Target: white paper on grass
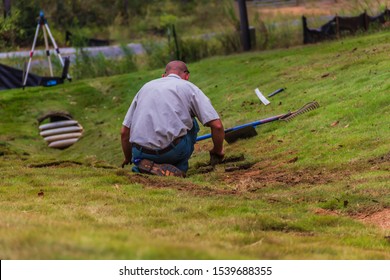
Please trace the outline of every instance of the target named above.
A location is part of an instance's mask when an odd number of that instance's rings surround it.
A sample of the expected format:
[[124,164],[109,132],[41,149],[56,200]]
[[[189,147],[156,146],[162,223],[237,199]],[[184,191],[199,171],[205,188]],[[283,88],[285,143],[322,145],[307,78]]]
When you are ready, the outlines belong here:
[[260,100],[264,105],[267,105],[271,103],[264,97],[264,96],[257,87],[255,90],[255,92],[256,94]]

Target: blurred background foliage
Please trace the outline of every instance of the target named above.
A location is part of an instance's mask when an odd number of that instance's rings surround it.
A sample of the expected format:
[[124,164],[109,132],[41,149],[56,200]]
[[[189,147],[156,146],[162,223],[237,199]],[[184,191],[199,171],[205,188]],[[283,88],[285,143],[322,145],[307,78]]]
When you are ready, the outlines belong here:
[[119,0],[112,1],[100,0],[59,0],[55,1],[49,0],[4,0],[0,10],[4,16],[0,20],[0,38],[2,42],[0,47],[4,48],[29,46],[33,39],[39,13],[42,9],[54,34],[60,34],[58,41],[65,45],[65,31],[68,30],[73,33],[81,33],[88,37],[109,39],[120,42],[132,39],[139,39],[147,35],[165,35],[167,25],[173,24],[177,25],[178,30],[191,30],[192,34],[199,32],[203,29],[209,29],[217,22],[222,21],[224,17],[221,8],[228,1],[220,0]]
[[[200,60],[207,57],[241,52],[239,15],[236,1],[229,0],[83,0],[3,0],[0,11],[4,15],[0,17],[0,52],[30,50],[34,37],[40,11],[44,13],[57,44],[61,48],[71,46],[77,48],[77,57],[71,62],[70,71],[76,79],[116,75],[140,70],[164,67],[169,60],[180,59],[188,63]],[[254,1],[247,1],[249,23],[251,31],[251,50],[266,50],[290,47],[303,44],[302,15],[308,16],[311,27],[317,28],[336,14],[348,16],[355,16],[366,10],[372,15],[385,9],[386,0],[296,0],[294,5],[275,5],[280,0],[272,7],[257,7]],[[103,55],[91,56],[83,48],[87,46],[90,38],[110,42],[106,44],[121,46],[125,55],[114,60]],[[8,58],[0,62],[20,69],[26,58]],[[130,43],[141,43],[144,50],[144,55],[133,55],[131,50],[126,46]],[[36,48],[44,49],[43,35],[40,31]],[[35,73],[42,74],[46,67],[43,63],[42,70],[34,68]],[[66,36],[67,30],[72,34],[71,41]],[[60,64],[55,71],[61,72]]]

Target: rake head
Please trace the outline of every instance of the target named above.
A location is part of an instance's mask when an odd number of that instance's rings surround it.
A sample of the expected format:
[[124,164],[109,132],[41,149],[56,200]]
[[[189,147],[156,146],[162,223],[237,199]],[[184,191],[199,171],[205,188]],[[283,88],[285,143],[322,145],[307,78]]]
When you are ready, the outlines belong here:
[[312,110],[319,108],[319,103],[315,101],[314,101],[306,104],[302,107],[296,111],[286,116],[281,118],[281,120],[288,121],[289,121],[297,116],[305,113]]

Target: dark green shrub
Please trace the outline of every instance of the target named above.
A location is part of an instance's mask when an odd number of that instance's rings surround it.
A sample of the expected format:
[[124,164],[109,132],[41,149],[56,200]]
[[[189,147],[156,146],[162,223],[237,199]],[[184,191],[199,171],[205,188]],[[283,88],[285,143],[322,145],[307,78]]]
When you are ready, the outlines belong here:
[[227,55],[230,54],[240,52],[242,49],[240,38],[240,33],[236,31],[230,31],[225,33],[217,35],[216,38],[220,43],[221,45],[221,54]]
[[79,49],[77,53],[74,65],[71,67],[70,74],[76,79],[92,78],[106,76],[110,76],[132,72],[138,70],[135,62],[135,58],[131,50],[126,47],[121,47],[125,54],[123,58],[115,58],[109,59],[104,56],[104,54],[100,53],[96,55],[92,55],[88,53],[83,49]]
[[174,59],[174,53],[171,53],[169,47],[166,43],[153,41],[145,41],[142,43],[144,49],[146,53],[146,64],[147,68],[152,69],[160,68],[165,66],[170,60]]

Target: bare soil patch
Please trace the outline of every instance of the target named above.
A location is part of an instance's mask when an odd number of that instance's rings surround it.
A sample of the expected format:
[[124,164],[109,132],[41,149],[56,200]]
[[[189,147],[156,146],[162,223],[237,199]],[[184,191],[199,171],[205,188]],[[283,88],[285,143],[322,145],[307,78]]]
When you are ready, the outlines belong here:
[[65,160],[60,160],[62,161],[56,161],[40,163],[32,164],[28,165],[29,168],[39,168],[56,167],[69,167],[81,165],[83,164],[81,162]]
[[[260,13],[264,17],[271,17],[283,15],[290,16],[301,17],[302,15],[311,16],[334,16],[339,13],[345,11],[352,10],[360,6],[363,13],[364,8],[367,7],[365,1],[360,1],[360,4],[356,4],[356,1],[338,0],[324,0],[322,1],[315,1],[314,3],[309,1],[304,1],[300,4],[295,6],[291,5],[284,6],[266,7],[259,7],[248,5],[248,9]],[[376,9],[380,7],[380,3],[371,1],[370,6]]]
[[[298,160],[298,157],[288,158],[284,154],[282,162],[277,163],[270,160],[257,163],[247,170],[239,170],[231,172],[226,172],[221,176],[221,180],[228,184],[235,185],[242,191],[254,191],[257,189],[269,186],[278,185],[283,185],[287,187],[292,187],[298,185],[317,185],[328,184],[334,182],[348,180],[352,174],[357,172],[367,164],[361,162],[349,165],[349,169],[345,168],[337,170],[320,169],[309,169],[295,170],[287,167],[293,164]],[[372,166],[382,166],[390,163],[390,153],[386,154],[370,160],[367,162]]]
[[268,168],[270,169],[252,170],[241,172],[236,172],[232,173],[224,178],[225,181],[229,183],[233,183],[237,181],[247,180],[249,178],[254,181],[265,186],[268,184],[281,183],[287,186],[294,186],[300,184],[309,184],[313,185],[322,184],[326,184],[332,182],[339,177],[341,177],[341,174],[332,174],[324,171],[302,170],[296,171],[280,169]]
[[384,155],[377,158],[376,158],[369,160],[369,163],[373,165],[377,164],[386,163],[390,163],[390,151],[389,153]]
[[62,160],[58,161],[55,161],[39,163],[31,164],[28,165],[29,168],[64,168],[80,166],[84,166],[97,168],[110,169],[116,169],[117,167],[110,165],[109,165],[104,162],[97,162],[88,164],[81,162],[69,160]]
[[[224,195],[243,195],[254,192],[266,187],[277,186],[293,187],[299,185],[321,185],[339,181],[345,181],[358,170],[352,168],[349,170],[327,170],[323,169],[319,170],[309,169],[295,170],[288,168],[284,165],[292,164],[296,161],[290,159],[276,164],[271,161],[267,162],[259,162],[255,164],[250,168],[246,170],[239,170],[231,172],[224,172],[225,165],[218,165],[213,172],[217,173],[221,181],[221,186],[213,187],[195,184],[185,179],[181,179],[171,180],[171,178],[164,178],[151,175],[137,174],[133,174],[129,171],[121,170],[116,171],[118,175],[125,176],[133,183],[142,184],[144,188],[159,189],[169,188],[190,193],[197,196]],[[386,208],[375,212],[354,214],[350,216],[351,218],[376,226],[385,230],[390,230],[390,209]],[[343,214],[336,211],[318,208],[313,213],[320,215],[327,215],[338,216]],[[369,161],[370,163],[375,164],[387,162],[390,157],[388,154]]]
[[285,15],[292,15],[296,16],[309,15],[333,15],[339,10],[345,8],[347,4],[340,0],[336,4],[334,0],[325,0],[323,1],[318,1],[315,3],[303,3],[299,5],[295,6],[291,5],[270,7],[252,6],[250,8],[255,10],[264,16]]
[[168,188],[183,191],[189,192],[195,195],[201,196],[218,195],[237,195],[238,191],[234,189],[216,189],[205,186],[197,185],[183,179],[178,179],[174,181],[169,178],[158,177],[153,175],[139,174],[131,174],[131,172],[119,170],[117,171],[117,175],[127,176],[131,183],[135,183],[142,184],[145,188],[162,189]]
[[256,8],[257,11],[265,17],[269,17],[281,15],[292,15],[298,17],[304,15],[314,15],[318,16],[325,15],[329,15],[336,14],[333,12],[334,8],[335,7],[328,7],[324,9],[319,7],[315,7],[295,6],[290,6],[286,7],[278,7],[272,8],[266,7]]
[[142,174],[133,174],[129,171],[120,170],[116,172],[119,175],[127,176],[132,183],[138,183],[143,185],[147,188],[171,188],[176,190],[189,192],[199,196],[208,195],[240,195],[250,192],[254,192],[262,188],[278,185],[282,185],[288,187],[305,184],[306,185],[312,185],[327,184],[337,180],[345,179],[349,174],[346,172],[333,172],[321,170],[302,170],[296,171],[277,167],[280,165],[263,168],[264,162],[252,165],[249,169],[239,169],[236,171],[227,172],[223,170],[227,167],[222,165],[217,167],[215,171],[220,178],[223,187],[219,186],[215,188],[195,184],[185,179],[170,180],[170,178],[165,178]]
[[379,211],[368,215],[362,215],[355,217],[359,220],[363,222],[368,224],[375,225],[385,230],[390,230],[390,211],[389,207]]
[[[390,208],[386,208],[369,214],[359,213],[361,214],[351,216],[351,218],[355,219],[369,225],[373,225],[378,227],[384,230],[390,230]],[[314,210],[314,213],[318,215],[322,215],[337,216],[341,215],[338,211],[326,209],[319,208]]]
[[321,170],[309,169],[293,170],[284,166],[292,164],[298,159],[294,158],[276,164],[270,161],[270,162],[263,161],[257,163],[247,170],[240,170],[227,173],[225,172],[222,176],[221,180],[230,185],[234,186],[242,192],[253,192],[259,189],[272,186],[278,186],[293,187],[299,185],[319,185],[332,183],[332,182],[346,179],[350,176],[350,172],[343,170]]

